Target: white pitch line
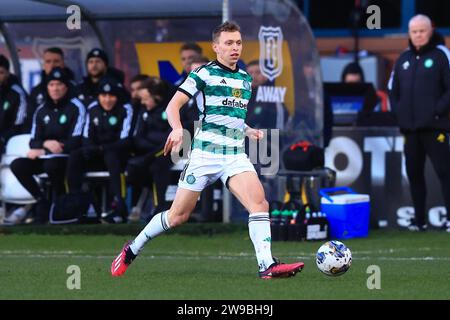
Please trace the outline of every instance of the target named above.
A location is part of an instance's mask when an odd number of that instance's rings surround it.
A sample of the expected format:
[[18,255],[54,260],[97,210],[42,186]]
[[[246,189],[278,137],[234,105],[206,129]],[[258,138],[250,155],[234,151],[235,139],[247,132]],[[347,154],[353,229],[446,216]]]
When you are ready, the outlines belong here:
[[[163,259],[182,260],[238,260],[243,258],[248,259],[254,259],[254,255],[248,254],[238,256],[234,254],[235,255],[223,255],[213,256],[209,255],[193,256],[171,255],[160,255],[142,256],[138,259],[151,260]],[[36,254],[13,254],[11,253],[1,257],[4,258],[31,258],[44,259],[48,258],[79,259],[96,259],[100,260],[104,259],[111,260],[116,256],[108,255],[93,255],[71,254],[56,253]],[[375,260],[398,261],[450,261],[450,257],[394,257],[376,256],[372,257],[364,256],[353,256],[353,261],[364,260]],[[314,256],[284,256],[290,259],[313,260]]]

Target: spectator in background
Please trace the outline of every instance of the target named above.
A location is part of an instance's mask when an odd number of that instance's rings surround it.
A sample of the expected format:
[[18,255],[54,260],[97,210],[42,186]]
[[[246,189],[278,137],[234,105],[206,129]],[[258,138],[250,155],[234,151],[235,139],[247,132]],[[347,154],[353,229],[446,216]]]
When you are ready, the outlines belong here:
[[18,180],[37,201],[35,208],[35,223],[47,223],[51,199],[47,199],[33,176],[46,172],[51,183],[54,197],[65,193],[64,180],[68,154],[80,146],[82,130],[85,118],[85,109],[82,103],[76,98],[71,98],[69,94],[70,76],[65,69],[56,67],[47,76],[47,90],[48,98],[36,111],[33,117],[30,145],[30,149],[26,158],[18,158],[11,163],[11,169]]
[[165,110],[168,102],[169,94],[167,83],[157,78],[151,78],[143,81],[139,91],[139,94],[142,99],[143,106],[140,111],[133,137],[133,144],[135,157],[129,159],[127,166],[127,181],[135,188],[139,189],[143,187],[148,187],[151,191],[153,195],[154,212],[159,212],[168,208],[165,198],[166,189],[170,182],[170,168],[173,164],[170,158],[162,156],[165,142],[171,130]]
[[[199,112],[198,108],[197,99],[202,99],[199,97],[199,93],[197,93],[181,108],[180,113],[181,120],[183,128],[187,129],[192,137],[193,137],[195,131],[194,122],[199,120]],[[189,73],[205,65],[209,62],[208,58],[204,56],[197,56],[193,58],[189,67]]]
[[184,81],[191,70],[191,66],[192,60],[196,57],[201,57],[202,55],[202,49],[198,44],[194,43],[184,43],[180,49],[180,58],[183,69],[182,75],[181,75],[180,79],[175,82],[175,85],[178,86]]
[[86,61],[87,75],[80,84],[76,87],[76,93],[79,99],[84,103],[86,107],[93,101],[97,98],[99,82],[102,77],[106,74],[108,67],[109,60],[106,52],[98,48],[94,48],[87,54]]
[[264,100],[260,98],[262,95],[258,96],[258,91],[263,86],[270,86],[268,79],[261,72],[258,60],[253,60],[247,64],[247,71],[252,77],[252,95],[248,105],[247,124],[251,127],[259,129],[283,129],[289,118],[289,114],[285,106],[281,101],[275,102]]
[[133,114],[133,110],[130,104],[123,104],[123,98],[124,92],[123,88],[115,78],[106,76],[99,82],[97,99],[88,106],[86,122],[83,132],[82,148],[71,152],[68,164],[67,175],[70,193],[77,193],[81,191],[85,171],[102,171],[106,168],[109,173],[110,190],[114,197],[112,205],[112,211],[108,216],[104,217],[104,221],[110,223],[121,223],[127,220],[128,212],[125,202],[125,184],[121,178],[128,156],[131,140],[130,131]]
[[[367,87],[364,93],[364,103],[360,111],[359,110],[358,121],[360,124],[363,120],[369,116],[371,112],[376,111],[380,111],[379,103],[380,101],[377,95],[377,93],[373,87]],[[356,62],[352,62],[346,65],[342,73],[341,78],[342,82],[350,84],[361,84],[366,83],[364,74],[363,70],[360,65]]]
[[207,64],[210,60],[205,56],[197,56],[199,57],[194,57],[191,62],[189,70],[191,70],[188,72],[190,72]]
[[87,76],[83,80],[76,88],[76,96],[84,103],[86,107],[90,105],[90,103],[96,100],[99,92],[99,82],[106,75],[111,78],[114,78],[118,84],[123,90],[123,95],[121,98],[121,103],[128,103],[130,99],[130,95],[124,88],[124,84],[125,76],[123,72],[109,65],[109,60],[106,52],[98,48],[93,48],[87,55],[86,60]]
[[364,83],[365,79],[363,70],[360,65],[356,62],[354,62],[347,64],[344,68],[341,77],[341,81],[345,83]]
[[137,108],[142,106],[141,99],[139,95],[139,90],[141,87],[143,82],[150,78],[150,76],[143,74],[139,74],[135,76],[130,80],[131,105],[132,103],[133,108]]
[[145,80],[149,79],[151,78],[147,75],[143,74],[139,74],[135,76],[130,80],[131,103],[131,105],[133,109],[133,119],[132,123],[131,132],[134,132],[135,125],[141,108],[142,107],[141,98],[139,95],[139,90]]
[[450,153],[449,140],[450,122],[449,118],[450,104],[450,52],[441,42],[434,32],[429,18],[424,15],[415,15],[409,22],[409,48],[401,54],[395,64],[389,84],[391,104],[397,115],[399,127],[405,138],[404,150],[406,163],[406,169],[410,185],[410,189],[415,211],[415,218],[411,220],[410,231],[423,231],[427,228],[426,207],[426,194],[425,165],[426,157],[429,157],[440,181],[447,214],[444,224],[446,231],[450,233]]
[[[131,130],[132,134],[135,130],[137,120],[141,110],[144,107],[141,101],[141,97],[139,95],[139,90],[145,80],[152,78],[148,75],[142,74],[136,74],[130,81],[131,104],[133,109],[133,117]],[[132,207],[130,214],[128,218],[129,221],[139,221],[142,209],[138,204],[139,198],[142,192],[142,188],[133,185],[131,197]]]
[[[258,60],[252,60],[247,65],[247,72],[252,78],[251,86],[252,92],[248,105],[246,123],[251,127],[257,129],[269,129],[267,132],[267,150],[261,150],[261,144],[257,144],[257,151],[258,163],[255,163],[254,166],[258,174],[266,194],[269,200],[274,200],[270,198],[275,195],[276,182],[274,178],[260,174],[262,168],[272,165],[272,163],[268,164],[261,161],[260,154],[272,154],[271,148],[272,146],[272,133],[270,129],[279,129],[279,145],[281,150],[283,143],[283,129],[285,129],[289,118],[289,114],[284,104],[280,101],[275,101],[267,99],[267,95],[259,93],[259,90],[264,90],[265,87],[275,86],[262,74]],[[251,157],[248,143],[246,142],[247,152]]]
[[158,19],[155,21],[154,36],[154,40],[157,42],[163,42],[168,41],[170,40],[169,27],[169,20],[165,19]]
[[65,66],[64,58],[64,54],[61,48],[57,47],[51,47],[44,50],[42,61],[41,81],[39,84],[32,88],[28,101],[27,114],[26,120],[24,126],[24,132],[30,132],[34,113],[39,106],[44,102],[47,96],[47,77],[53,68],[58,67],[64,69],[67,75],[71,81],[69,90],[69,94],[74,94],[70,91],[72,91],[75,84],[74,79],[74,73],[70,69]]
[[17,77],[9,72],[10,65],[9,60],[4,56],[0,54],[0,159],[9,138],[15,135],[22,133],[22,127],[26,118],[27,106],[27,95],[22,86],[21,86]]

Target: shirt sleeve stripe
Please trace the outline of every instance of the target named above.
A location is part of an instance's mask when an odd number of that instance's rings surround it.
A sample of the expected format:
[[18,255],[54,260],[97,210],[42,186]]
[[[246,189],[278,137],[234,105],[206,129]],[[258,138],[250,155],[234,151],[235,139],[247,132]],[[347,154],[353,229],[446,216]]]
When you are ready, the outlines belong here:
[[75,98],[70,101],[78,108],[78,113],[77,122],[74,128],[74,130],[72,134],[72,136],[81,136],[85,119],[85,114],[86,114],[84,105],[77,99]]
[[26,116],[27,102],[26,95],[22,88],[16,84],[11,87],[11,89],[12,89],[18,93],[20,97],[20,102],[15,122],[15,125],[20,125],[24,123],[24,120]]

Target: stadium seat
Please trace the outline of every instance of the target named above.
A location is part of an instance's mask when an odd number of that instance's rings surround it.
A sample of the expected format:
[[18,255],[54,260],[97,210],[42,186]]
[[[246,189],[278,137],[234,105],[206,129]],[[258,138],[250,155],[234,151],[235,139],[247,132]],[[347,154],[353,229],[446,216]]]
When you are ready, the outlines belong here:
[[3,221],[6,210],[6,203],[22,205],[36,203],[35,199],[29,193],[20,183],[10,169],[10,165],[15,158],[26,157],[27,153],[29,150],[29,146],[30,134],[22,134],[11,137],[8,141],[5,154],[2,156],[2,160],[0,164],[0,200],[2,203],[3,210],[1,210],[0,221]]

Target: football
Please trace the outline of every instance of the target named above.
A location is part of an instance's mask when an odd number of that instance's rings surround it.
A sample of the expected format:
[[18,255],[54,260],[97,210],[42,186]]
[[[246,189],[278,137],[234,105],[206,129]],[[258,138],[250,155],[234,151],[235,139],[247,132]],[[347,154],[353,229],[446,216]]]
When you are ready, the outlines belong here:
[[342,242],[333,240],[325,243],[318,249],[316,256],[316,263],[319,270],[323,273],[330,276],[338,276],[343,274],[350,268],[352,260],[352,255],[350,249]]

